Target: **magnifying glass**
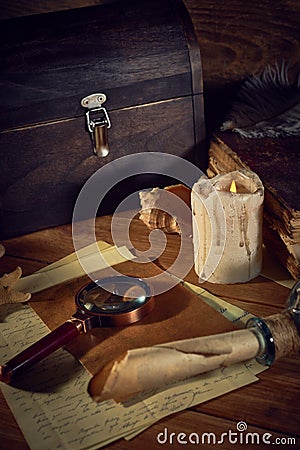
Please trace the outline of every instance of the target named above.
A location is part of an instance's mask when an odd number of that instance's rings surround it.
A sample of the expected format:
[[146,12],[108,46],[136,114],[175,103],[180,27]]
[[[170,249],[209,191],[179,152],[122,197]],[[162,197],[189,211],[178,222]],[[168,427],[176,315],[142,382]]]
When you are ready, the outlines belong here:
[[154,298],[151,293],[151,288],[143,279],[124,276],[114,276],[99,280],[90,283],[79,291],[76,296],[75,301],[77,309],[70,319],[41,339],[17,355],[8,362],[0,367],[0,382],[9,383],[17,375],[45,358],[59,348],[64,345],[77,336],[82,333],[86,333],[91,329],[97,327],[102,327],[125,326],[140,320],[154,308]]

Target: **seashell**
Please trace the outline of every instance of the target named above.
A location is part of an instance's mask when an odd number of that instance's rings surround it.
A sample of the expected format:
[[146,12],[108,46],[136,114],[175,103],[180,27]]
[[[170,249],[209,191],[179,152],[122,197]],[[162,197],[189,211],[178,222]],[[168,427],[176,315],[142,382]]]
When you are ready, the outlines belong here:
[[[149,191],[142,191],[139,193],[140,201],[142,209],[139,215],[139,219],[145,223],[150,230],[159,229],[167,233],[173,233],[182,234],[176,218],[160,208],[163,203],[160,198],[160,194],[161,190],[158,188],[154,188]],[[190,208],[190,202],[191,190],[182,184],[167,186],[163,189],[174,194],[181,198]]]
[[176,233],[180,234],[180,229],[175,218],[170,215],[164,211],[156,208],[144,210],[139,214],[139,219],[143,221],[147,226],[151,230],[156,229],[160,229],[167,233]]

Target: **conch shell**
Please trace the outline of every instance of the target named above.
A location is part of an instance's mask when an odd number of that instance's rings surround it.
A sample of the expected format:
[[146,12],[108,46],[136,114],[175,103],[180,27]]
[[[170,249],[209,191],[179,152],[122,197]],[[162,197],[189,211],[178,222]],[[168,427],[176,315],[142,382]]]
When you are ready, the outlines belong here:
[[[162,209],[161,190],[158,188],[154,188],[149,191],[139,191],[140,203],[142,208],[139,214],[139,219],[145,223],[150,230],[159,229],[167,233],[173,233],[182,234],[176,217],[171,215]],[[178,196],[180,199],[184,201],[189,208],[191,207],[191,190],[182,184],[167,186],[164,190],[172,193]]]
[[152,208],[154,209],[149,209],[140,213],[139,217],[147,226],[150,230],[156,229],[160,229],[167,233],[176,233],[180,234],[180,229],[178,224],[176,218],[175,218],[164,211],[156,208]]

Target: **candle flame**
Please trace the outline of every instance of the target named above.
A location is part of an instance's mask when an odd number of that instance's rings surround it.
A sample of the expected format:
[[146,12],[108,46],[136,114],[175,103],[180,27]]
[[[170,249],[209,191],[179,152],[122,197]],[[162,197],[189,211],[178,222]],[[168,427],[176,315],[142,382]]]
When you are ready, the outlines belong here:
[[230,188],[230,192],[235,193],[237,193],[237,190],[235,180],[232,180]]

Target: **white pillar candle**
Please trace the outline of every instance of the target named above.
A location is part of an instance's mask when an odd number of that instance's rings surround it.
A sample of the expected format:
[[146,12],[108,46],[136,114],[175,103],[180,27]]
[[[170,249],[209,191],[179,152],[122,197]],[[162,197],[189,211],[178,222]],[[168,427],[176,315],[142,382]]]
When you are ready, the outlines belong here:
[[[233,172],[218,175],[211,179],[203,177],[193,186],[191,198],[193,217],[193,238],[195,271],[199,277],[199,281],[208,281],[214,283],[234,283],[245,282],[260,274],[262,266],[262,226],[264,189],[261,181],[255,173],[244,170],[238,170]],[[233,179],[236,186],[236,192],[231,191]]]

